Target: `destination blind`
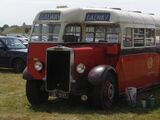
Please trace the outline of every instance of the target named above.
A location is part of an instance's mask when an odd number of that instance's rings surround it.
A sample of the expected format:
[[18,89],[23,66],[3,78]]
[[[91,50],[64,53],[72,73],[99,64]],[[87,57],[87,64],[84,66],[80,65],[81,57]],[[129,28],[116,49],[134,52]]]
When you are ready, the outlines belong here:
[[85,21],[109,21],[110,19],[110,13],[87,13],[85,19]]
[[39,17],[39,20],[60,20],[60,13],[41,13]]

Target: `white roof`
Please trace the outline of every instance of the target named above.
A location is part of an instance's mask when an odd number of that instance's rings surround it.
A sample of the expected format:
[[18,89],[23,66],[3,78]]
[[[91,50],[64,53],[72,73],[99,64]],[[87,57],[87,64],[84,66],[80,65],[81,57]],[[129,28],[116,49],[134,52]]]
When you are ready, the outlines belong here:
[[[132,27],[140,27],[151,28],[160,27],[160,16],[153,15],[141,13],[125,11],[121,10],[110,9],[106,8],[61,8],[59,9],[49,10],[41,11],[36,17],[34,21],[35,22],[39,21],[39,17],[41,13],[50,13],[59,12],[60,14],[60,20],[54,21],[47,21],[50,22],[58,22],[75,23],[110,23],[117,23]],[[86,15],[88,13],[110,13],[110,20],[108,21],[85,21]],[[40,21],[43,22],[47,22],[45,21]]]

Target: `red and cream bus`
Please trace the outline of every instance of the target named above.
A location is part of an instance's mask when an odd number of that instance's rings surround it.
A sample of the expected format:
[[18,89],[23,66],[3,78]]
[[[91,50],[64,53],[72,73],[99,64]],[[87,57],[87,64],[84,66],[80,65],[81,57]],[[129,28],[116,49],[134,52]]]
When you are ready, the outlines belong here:
[[75,9],[63,8],[56,8],[58,9],[43,11],[39,13],[34,20],[28,50],[28,60],[26,69],[24,70],[23,77],[26,81],[26,94],[29,102],[33,105],[37,105],[42,104],[47,101],[49,96],[54,96],[62,98],[67,98],[73,95],[79,97],[84,101],[91,99],[96,107],[105,109],[111,107],[116,96],[123,95],[126,87],[135,87],[139,90],[144,90],[160,83],[160,38],[160,17],[152,14],[146,14],[136,11],[132,12],[124,11],[119,9],[97,8],[79,8]]

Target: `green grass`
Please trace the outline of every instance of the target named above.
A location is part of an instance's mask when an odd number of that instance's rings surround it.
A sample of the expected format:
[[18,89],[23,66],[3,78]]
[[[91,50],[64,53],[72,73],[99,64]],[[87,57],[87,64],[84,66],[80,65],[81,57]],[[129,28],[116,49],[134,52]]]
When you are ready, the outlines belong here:
[[[37,107],[31,107],[26,98],[25,93],[25,82],[22,78],[22,74],[16,74],[9,70],[1,70],[0,68],[0,120],[159,120],[160,118],[160,89],[155,89],[151,91],[143,93],[138,96],[138,104],[136,108],[130,108],[122,97],[111,109],[104,111],[100,110],[96,110],[93,108],[89,106],[87,106],[81,103],[79,103],[72,105],[69,101],[65,100],[51,100],[47,103],[44,105]],[[144,97],[151,95],[152,94],[156,97],[157,103],[156,107],[152,109],[142,109],[140,105],[139,100],[143,98]]]

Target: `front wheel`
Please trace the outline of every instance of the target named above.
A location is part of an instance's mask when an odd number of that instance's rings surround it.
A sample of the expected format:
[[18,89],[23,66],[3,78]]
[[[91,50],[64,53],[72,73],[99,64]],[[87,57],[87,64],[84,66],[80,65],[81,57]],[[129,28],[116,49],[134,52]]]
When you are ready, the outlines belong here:
[[47,102],[49,96],[47,92],[42,89],[43,87],[42,88],[43,84],[43,83],[42,81],[32,80],[27,80],[26,85],[26,95],[28,100],[31,104],[31,105],[35,106],[40,105],[46,102]]
[[93,102],[95,107],[98,108],[102,109],[106,109],[111,107],[114,101],[115,97],[116,89],[115,78],[111,73],[107,73],[104,78],[101,84],[97,86],[94,87]]

